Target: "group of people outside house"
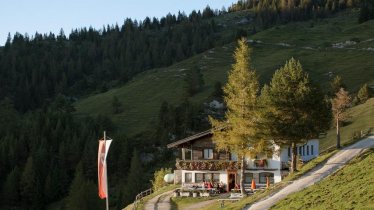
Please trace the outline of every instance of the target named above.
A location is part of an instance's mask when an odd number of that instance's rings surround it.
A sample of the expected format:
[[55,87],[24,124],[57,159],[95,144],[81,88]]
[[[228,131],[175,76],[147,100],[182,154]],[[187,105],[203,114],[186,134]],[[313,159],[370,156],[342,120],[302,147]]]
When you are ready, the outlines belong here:
[[223,193],[224,191],[224,183],[221,181],[220,183],[216,182],[218,183],[212,183],[212,181],[204,181],[203,184],[203,188],[205,188],[209,190],[213,193]]

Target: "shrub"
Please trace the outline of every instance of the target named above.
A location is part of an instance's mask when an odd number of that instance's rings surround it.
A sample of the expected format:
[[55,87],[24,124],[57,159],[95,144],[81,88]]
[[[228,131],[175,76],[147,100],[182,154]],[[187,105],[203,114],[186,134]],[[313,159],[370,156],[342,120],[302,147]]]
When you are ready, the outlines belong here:
[[162,168],[159,170],[154,172],[154,180],[150,181],[152,182],[152,187],[155,192],[164,186],[168,185],[167,184],[164,180],[164,176],[167,174],[172,173],[172,169],[170,168]]

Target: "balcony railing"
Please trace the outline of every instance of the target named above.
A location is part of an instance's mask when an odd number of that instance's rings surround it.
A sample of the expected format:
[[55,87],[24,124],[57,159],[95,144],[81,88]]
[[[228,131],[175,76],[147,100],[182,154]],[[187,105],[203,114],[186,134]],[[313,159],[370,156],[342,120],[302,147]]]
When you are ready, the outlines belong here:
[[268,166],[268,163],[266,159],[255,159],[257,160],[253,160],[254,164],[255,167],[258,168],[264,168]]
[[236,170],[240,169],[240,165],[237,161],[221,160],[177,160],[176,163],[176,168],[179,170],[208,170],[212,171],[225,170]]

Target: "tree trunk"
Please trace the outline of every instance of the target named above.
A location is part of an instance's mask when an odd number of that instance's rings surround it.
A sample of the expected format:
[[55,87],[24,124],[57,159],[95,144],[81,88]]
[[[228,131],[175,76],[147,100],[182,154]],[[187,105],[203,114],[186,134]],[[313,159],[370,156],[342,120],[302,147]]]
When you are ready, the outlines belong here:
[[337,116],[336,123],[336,130],[337,144],[337,149],[340,149],[341,148],[340,141],[340,133],[339,120]]
[[295,141],[294,143],[293,141],[291,145],[292,151],[291,149],[292,153],[291,166],[291,173],[293,173],[297,171],[297,149]]
[[240,185],[241,193],[244,197],[245,196],[244,181],[244,172],[246,167],[245,158],[243,155],[241,158],[241,163],[240,178]]

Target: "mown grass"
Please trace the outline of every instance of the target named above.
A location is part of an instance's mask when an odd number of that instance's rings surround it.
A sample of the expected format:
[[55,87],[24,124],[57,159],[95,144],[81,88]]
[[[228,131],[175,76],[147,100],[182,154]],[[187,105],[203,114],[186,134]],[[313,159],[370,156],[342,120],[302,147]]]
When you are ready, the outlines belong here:
[[[341,75],[350,90],[356,90],[364,83],[374,84],[374,65],[373,52],[358,49],[354,50],[346,49],[331,49],[331,43],[343,42],[355,38],[363,41],[373,39],[374,29],[374,20],[361,24],[357,24],[357,11],[338,13],[335,17],[321,20],[300,22],[277,26],[253,35],[249,39],[261,40],[263,44],[250,44],[253,50],[252,62],[258,73],[261,83],[267,83],[276,69],[283,65],[285,61],[293,57],[300,59],[305,69],[314,81],[326,88],[330,78],[328,72]],[[163,100],[175,105],[180,104],[186,96],[184,88],[184,79],[186,72],[196,65],[201,68],[204,76],[205,84],[203,91],[188,99],[194,103],[200,104],[208,99],[213,91],[215,82],[225,83],[227,75],[234,61],[232,55],[236,45],[232,43],[222,47],[218,47],[168,67],[150,70],[138,75],[124,86],[99,94],[82,99],[75,103],[76,116],[95,115],[99,114],[109,116],[119,128],[130,136],[152,129],[156,124],[160,106]],[[245,11],[220,18],[223,24],[235,23],[250,12]],[[123,105],[123,112],[118,114],[112,114],[111,101],[114,96],[118,97]],[[374,45],[374,41],[368,41],[353,47],[359,48]],[[279,46],[278,43],[286,43],[292,45],[289,47]]]
[[[341,141],[342,145],[348,144],[353,142],[357,139],[353,139],[354,133],[361,133],[361,131],[367,132],[369,130],[374,133],[374,98],[370,98],[366,103],[355,106],[348,110],[349,115],[351,116],[348,121],[348,125],[341,127]],[[328,148],[336,146],[336,129],[332,127],[327,133],[325,137],[320,139],[320,150],[324,150]]]
[[374,209],[374,204],[373,200],[374,196],[374,149],[372,148],[367,152],[353,160],[349,164],[339,171],[320,182],[299,192],[293,194],[287,197],[272,208],[271,209],[320,209]]

